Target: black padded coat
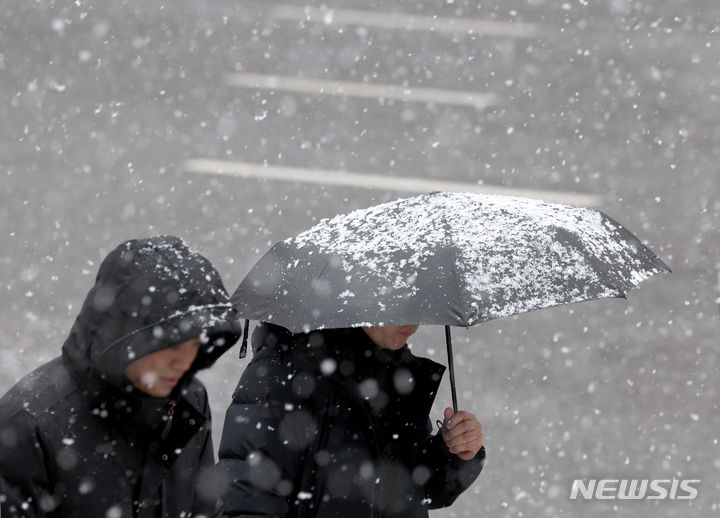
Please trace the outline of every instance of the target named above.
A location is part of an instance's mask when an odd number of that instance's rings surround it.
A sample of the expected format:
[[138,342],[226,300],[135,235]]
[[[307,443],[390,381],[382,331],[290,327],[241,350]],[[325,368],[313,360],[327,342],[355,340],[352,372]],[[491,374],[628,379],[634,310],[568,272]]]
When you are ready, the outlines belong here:
[[429,509],[448,506],[472,483],[481,471],[485,456],[483,448],[473,460],[464,461],[449,452],[439,434],[433,435],[429,415],[444,368],[431,360],[414,356],[406,346],[397,352],[376,347],[361,329],[329,330],[293,335],[278,326],[263,324],[253,334],[254,356],[240,380],[227,413],[219,453],[219,471],[226,516],[315,517],[427,518]]

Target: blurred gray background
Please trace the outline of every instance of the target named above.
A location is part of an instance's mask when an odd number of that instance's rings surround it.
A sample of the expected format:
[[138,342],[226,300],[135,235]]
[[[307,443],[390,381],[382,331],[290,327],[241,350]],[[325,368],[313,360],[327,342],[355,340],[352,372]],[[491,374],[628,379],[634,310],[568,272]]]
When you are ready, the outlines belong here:
[[[650,279],[624,300],[607,300],[542,311],[455,332],[460,406],[477,414],[484,427],[488,459],[482,476],[451,508],[431,513],[434,517],[654,516],[706,517],[720,509],[719,321],[720,245],[720,4],[715,0],[555,0],[368,2],[337,0],[324,5],[287,1],[90,1],[4,0],[0,9],[0,290],[1,392],[35,367],[57,355],[104,255],[124,239],[160,233],[178,234],[216,263],[230,292],[270,245],[336,213],[414,194],[377,182],[373,188],[356,187],[341,171],[395,178],[429,179],[539,191],[538,195],[578,200],[567,193],[595,194],[598,207],[631,229],[672,267],[674,273]],[[571,481],[582,478],[702,479],[695,501],[570,501]],[[224,411],[246,360],[238,360],[236,347],[201,377],[208,384],[218,439]],[[289,179],[269,180],[248,165],[246,177],[203,173],[187,159],[293,167]],[[413,339],[415,352],[445,363],[442,328],[427,327]],[[379,96],[328,95],[340,83],[385,85]],[[307,81],[269,89],[266,76],[301,78]],[[335,172],[342,185],[310,183],[319,171]],[[403,88],[427,93],[429,99],[390,98]],[[450,399],[446,379],[434,409],[437,418]],[[463,92],[474,92],[486,105],[467,104]]]

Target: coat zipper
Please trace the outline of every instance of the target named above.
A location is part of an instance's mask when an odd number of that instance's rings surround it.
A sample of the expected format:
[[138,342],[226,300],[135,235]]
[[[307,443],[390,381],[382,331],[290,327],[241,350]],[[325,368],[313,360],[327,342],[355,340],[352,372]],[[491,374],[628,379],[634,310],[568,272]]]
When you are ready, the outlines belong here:
[[[352,391],[346,387],[344,382],[334,379],[339,387],[349,398],[349,400],[359,405],[366,417],[369,425],[368,429],[372,436],[368,437],[363,428],[363,435],[369,439],[368,444],[369,449],[374,458],[379,459],[380,455],[377,437],[375,430],[373,421],[370,412],[363,402],[355,399]],[[374,501],[377,493],[374,485],[373,488],[373,502],[370,502],[370,518],[378,518],[381,516],[381,512],[376,508]]]
[[170,432],[172,427],[174,414],[174,410],[177,402],[173,399],[171,399],[168,404],[167,417],[165,425],[161,434],[161,439],[166,439]]

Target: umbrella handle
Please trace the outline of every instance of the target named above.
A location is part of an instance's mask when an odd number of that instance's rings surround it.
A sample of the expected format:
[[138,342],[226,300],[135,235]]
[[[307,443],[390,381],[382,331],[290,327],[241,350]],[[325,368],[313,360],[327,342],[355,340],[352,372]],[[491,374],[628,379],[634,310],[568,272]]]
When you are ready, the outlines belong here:
[[247,351],[248,334],[249,328],[249,320],[245,318],[241,347],[239,353],[239,358],[242,359],[246,357]]
[[450,326],[446,325],[445,328],[446,344],[447,348],[448,360],[449,373],[452,397],[453,405],[453,409],[456,414],[458,411],[457,396],[456,394],[455,377],[452,347],[452,343]]

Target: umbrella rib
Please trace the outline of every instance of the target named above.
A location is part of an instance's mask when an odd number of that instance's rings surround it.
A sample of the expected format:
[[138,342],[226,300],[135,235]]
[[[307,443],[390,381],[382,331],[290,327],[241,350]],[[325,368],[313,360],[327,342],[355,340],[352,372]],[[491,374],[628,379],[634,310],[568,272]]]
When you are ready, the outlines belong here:
[[[310,290],[314,289],[313,282],[312,284],[312,280],[308,285],[303,298],[305,301],[309,300],[309,295]],[[325,261],[325,262],[322,268],[318,274],[315,278],[319,280],[327,268],[329,264],[329,259]],[[300,313],[298,313],[298,316],[294,324],[295,329],[299,328]],[[306,331],[304,323],[302,327],[304,332]],[[307,304],[305,304],[304,307],[307,308]]]

